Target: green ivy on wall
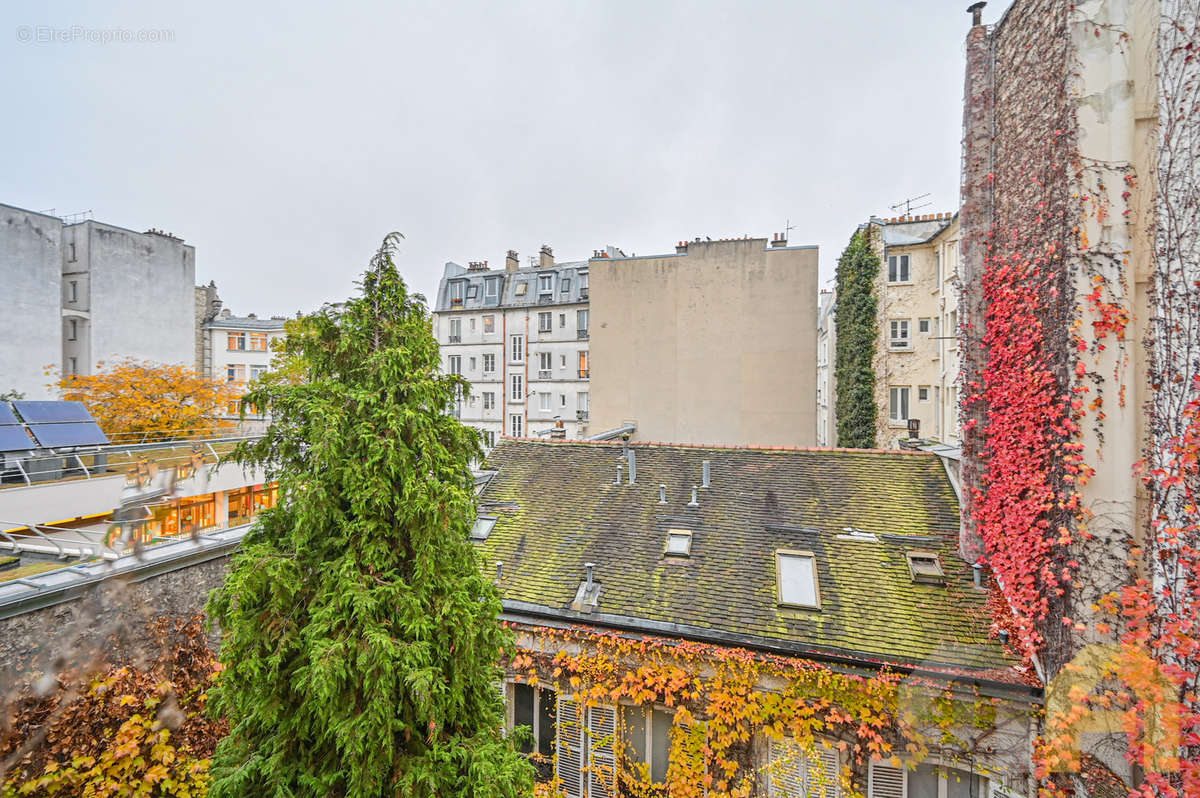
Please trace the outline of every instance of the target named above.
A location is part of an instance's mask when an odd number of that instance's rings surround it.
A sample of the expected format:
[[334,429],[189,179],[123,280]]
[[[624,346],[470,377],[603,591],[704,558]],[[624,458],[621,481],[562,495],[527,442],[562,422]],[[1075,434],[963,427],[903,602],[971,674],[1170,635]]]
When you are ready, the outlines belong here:
[[856,231],[839,259],[836,272],[836,297],[835,316],[837,337],[835,354],[837,443],[841,447],[872,448],[876,446],[876,430],[875,375],[873,363],[877,335],[876,322],[877,300],[874,287],[881,261],[871,245],[869,227]]

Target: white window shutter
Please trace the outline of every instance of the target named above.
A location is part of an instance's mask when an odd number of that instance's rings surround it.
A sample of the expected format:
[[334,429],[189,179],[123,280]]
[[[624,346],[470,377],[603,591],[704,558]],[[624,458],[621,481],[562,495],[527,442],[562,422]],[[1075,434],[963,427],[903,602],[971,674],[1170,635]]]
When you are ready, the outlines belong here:
[[810,781],[808,793],[809,798],[840,798],[840,759],[838,750],[834,747],[818,744],[819,778],[813,778],[810,770]]
[[895,766],[888,762],[873,761],[870,765],[869,772],[869,781],[868,798],[906,798],[906,781],[904,768]]
[[508,717],[509,710],[508,701],[508,684],[504,681],[500,681],[494,684],[501,703],[502,709],[502,716],[501,729],[503,734],[507,735],[508,725],[509,724]]
[[614,791],[616,762],[615,751],[616,719],[616,707],[607,704],[588,708],[589,767],[588,772],[588,798],[608,798]]
[[769,743],[768,798],[801,798],[805,797],[804,782],[808,767],[808,761],[801,748],[789,739],[779,740],[771,739]]
[[556,717],[556,775],[567,798],[584,798],[583,781],[583,770],[585,753],[584,728],[579,712],[580,708],[573,699],[559,694],[557,698]]

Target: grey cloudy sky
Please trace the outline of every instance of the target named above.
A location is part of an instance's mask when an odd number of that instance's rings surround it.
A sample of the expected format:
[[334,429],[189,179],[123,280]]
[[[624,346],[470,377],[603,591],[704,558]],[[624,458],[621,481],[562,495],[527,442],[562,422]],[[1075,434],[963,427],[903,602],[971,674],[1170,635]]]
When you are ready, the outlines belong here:
[[[197,281],[216,280],[227,306],[239,313],[291,313],[345,297],[383,235],[394,228],[408,236],[400,267],[411,285],[431,296],[446,260],[502,262],[509,247],[526,256],[549,242],[560,260],[582,259],[608,243],[639,254],[669,252],[680,237],[770,236],[792,219],[791,243],[819,243],[823,281],[857,223],[907,197],[931,192],[929,212],[953,209],[957,200],[965,1],[623,2],[238,3],[8,2],[0,9],[0,66],[6,79],[0,202],[63,214],[90,209],[99,220],[139,230],[159,226],[197,246]],[[168,31],[164,43],[88,41],[115,29],[137,38],[140,31]]]

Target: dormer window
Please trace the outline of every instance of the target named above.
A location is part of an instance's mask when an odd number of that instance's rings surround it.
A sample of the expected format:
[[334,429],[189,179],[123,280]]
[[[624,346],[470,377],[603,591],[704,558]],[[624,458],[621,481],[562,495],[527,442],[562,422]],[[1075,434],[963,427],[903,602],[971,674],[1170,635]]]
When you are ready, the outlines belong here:
[[692,532],[688,530],[678,529],[668,529],[666,545],[664,554],[667,556],[682,557],[686,557],[690,556],[690,548],[692,540]]
[[467,287],[466,297],[473,300],[477,299],[478,295],[478,285],[472,284]]
[[561,292],[565,294],[569,292],[571,282],[570,278],[564,278],[560,281],[561,287]]
[[452,304],[457,304],[462,302],[463,296],[463,283],[460,281],[453,281],[449,286],[450,300]]
[[485,298],[490,299],[495,299],[497,296],[500,283],[500,278],[492,278],[485,281]]
[[525,296],[527,291],[527,282],[523,281],[517,284],[515,288],[515,296]]
[[778,550],[776,554],[777,561],[778,603],[783,606],[796,607],[819,608],[818,581],[814,553],[807,551]]
[[553,286],[552,285],[552,275],[540,275],[538,279],[538,286],[539,294],[548,294],[552,293]]
[[914,582],[919,582],[940,584],[944,582],[945,576],[938,555],[932,552],[924,551],[911,551],[906,553],[906,557],[912,577]]

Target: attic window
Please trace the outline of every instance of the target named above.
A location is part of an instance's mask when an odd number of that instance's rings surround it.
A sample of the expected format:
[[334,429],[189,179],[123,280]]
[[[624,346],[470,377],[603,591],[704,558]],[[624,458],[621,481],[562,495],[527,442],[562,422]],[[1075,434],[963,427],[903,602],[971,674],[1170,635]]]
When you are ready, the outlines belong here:
[[496,516],[479,516],[475,522],[471,532],[471,540],[474,542],[481,542],[486,540],[498,520]]
[[778,550],[776,554],[777,560],[778,604],[786,606],[819,608],[818,582],[814,554],[808,551]]
[[467,286],[467,290],[466,297],[473,300],[478,297],[478,285],[472,284]]
[[668,529],[667,536],[666,546],[664,554],[667,556],[686,557],[690,556],[690,548],[692,541],[692,535],[691,531],[680,529]]
[[939,557],[936,553],[925,551],[909,551],[906,555],[911,574],[914,582],[943,583],[945,575],[940,563]]
[[515,296],[525,296],[527,289],[527,282],[523,281],[518,283],[515,288]]

